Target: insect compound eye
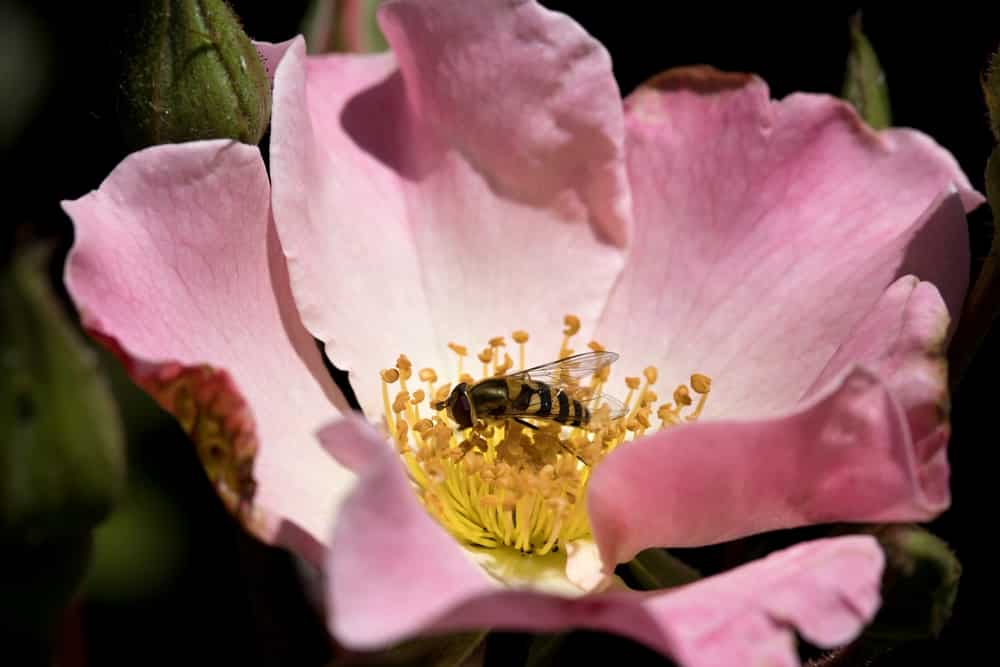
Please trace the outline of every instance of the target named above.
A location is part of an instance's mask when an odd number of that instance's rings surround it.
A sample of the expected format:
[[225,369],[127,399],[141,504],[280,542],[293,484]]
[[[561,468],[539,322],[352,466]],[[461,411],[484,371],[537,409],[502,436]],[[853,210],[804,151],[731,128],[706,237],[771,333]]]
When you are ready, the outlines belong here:
[[459,393],[451,407],[452,416],[457,423],[464,428],[472,427],[472,419],[470,402],[467,394],[464,391]]

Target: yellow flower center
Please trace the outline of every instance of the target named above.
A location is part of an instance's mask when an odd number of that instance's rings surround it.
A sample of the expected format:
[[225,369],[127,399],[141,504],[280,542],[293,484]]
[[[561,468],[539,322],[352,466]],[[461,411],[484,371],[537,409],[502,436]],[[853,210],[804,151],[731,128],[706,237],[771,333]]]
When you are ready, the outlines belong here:
[[[424,506],[454,537],[472,547],[508,547],[542,556],[590,535],[585,498],[591,470],[616,447],[642,437],[646,432],[696,420],[703,410],[712,382],[704,375],[692,374],[689,385],[676,386],[670,400],[657,406],[657,368],[646,367],[642,377],[625,377],[626,393],[616,417],[600,404],[612,368],[603,365],[582,384],[576,383],[567,375],[565,387],[542,384],[546,392],[573,391],[572,395],[592,407],[578,426],[571,425],[576,419],[559,418],[558,408],[541,409],[546,402],[534,401],[522,420],[508,416],[480,418],[469,428],[461,428],[442,406],[452,392],[452,383],[439,384],[439,374],[432,368],[420,368],[415,382],[413,364],[402,354],[393,367],[381,371],[385,426],[394,441]],[[513,387],[526,380],[537,394],[539,385],[519,373],[525,370],[525,347],[530,335],[520,330],[510,334],[517,347],[517,370],[504,337],[495,337],[476,355],[478,379],[465,371],[468,349],[456,343],[448,343],[458,362],[458,381],[472,387],[483,381],[500,377],[512,378],[503,386]],[[574,356],[569,344],[581,326],[577,316],[565,316],[564,339],[556,359],[561,360]],[[587,344],[594,353],[605,350],[598,342]],[[584,412],[573,406],[568,410],[576,416]]]

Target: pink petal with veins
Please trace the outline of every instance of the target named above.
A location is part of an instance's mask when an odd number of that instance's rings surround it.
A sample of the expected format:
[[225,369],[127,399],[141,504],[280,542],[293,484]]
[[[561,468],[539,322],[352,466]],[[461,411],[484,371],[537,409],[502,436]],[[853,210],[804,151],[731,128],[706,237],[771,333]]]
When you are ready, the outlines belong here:
[[900,128],[873,133],[844,101],[825,95],[795,94],[779,101],[771,100],[766,85],[756,77],[692,68],[671,71],[633,92],[627,99],[627,152],[636,219],[635,234],[624,271],[597,330],[600,341],[623,355],[615,374],[637,375],[643,366],[654,363],[668,382],[683,383],[693,371],[714,378],[706,418],[757,417],[790,409],[808,389],[842,343],[895,279],[908,273],[937,285],[954,315],[963,300],[968,275],[969,253],[965,213],[982,202],[950,154],[920,132]]
[[135,381],[176,417],[194,439],[210,476],[231,508],[262,538],[304,550],[315,559],[329,531],[336,503],[352,476],[317,447],[314,430],[348,408],[327,374],[315,343],[298,320],[278,239],[271,222],[267,176],[258,149],[225,140],[153,147],[128,156],[97,190],[63,205],[75,225],[75,241],[66,265],[66,283],[87,330],[118,353]]
[[407,352],[416,367],[433,366],[443,378],[457,376],[456,360],[445,346],[451,339],[475,351],[490,338],[529,328],[532,338],[530,363],[548,362],[559,351],[561,319],[567,311],[579,315],[587,328],[596,321],[622,265],[621,244],[628,235],[630,204],[623,157],[624,119],[608,53],[575,23],[534,3],[405,0],[384,5],[380,21],[393,52],[379,55],[306,57],[301,41],[291,47],[276,73],[271,153],[276,223],[290,267],[293,291],[307,328],[324,342],[333,364],[348,371],[365,414],[374,419],[382,411],[377,371]]

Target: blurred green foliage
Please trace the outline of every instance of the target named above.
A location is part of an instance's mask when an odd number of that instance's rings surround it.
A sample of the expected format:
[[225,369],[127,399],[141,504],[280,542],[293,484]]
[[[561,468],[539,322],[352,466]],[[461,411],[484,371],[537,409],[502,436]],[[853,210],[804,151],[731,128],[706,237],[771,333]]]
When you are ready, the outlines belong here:
[[125,486],[124,436],[109,388],[99,371],[96,357],[72,326],[50,287],[47,266],[49,251],[34,244],[17,253],[0,283],[0,306],[4,315],[0,323],[0,544],[6,565],[0,575],[0,627],[12,628],[20,640],[8,648],[31,662],[46,660],[62,611],[78,590],[90,561],[93,528],[111,512]]
[[388,49],[388,44],[378,24],[377,17],[378,8],[382,0],[311,0],[302,22],[301,31],[305,38],[309,53],[314,54],[331,52],[352,53],[368,53],[381,52]]

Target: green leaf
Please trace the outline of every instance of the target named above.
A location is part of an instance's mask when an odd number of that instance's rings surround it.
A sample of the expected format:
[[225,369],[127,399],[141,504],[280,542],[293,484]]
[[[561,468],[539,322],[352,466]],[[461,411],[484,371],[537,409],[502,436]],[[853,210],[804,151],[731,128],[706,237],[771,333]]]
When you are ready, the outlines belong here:
[[269,125],[271,106],[270,80],[259,55],[234,14],[223,0],[144,0],[138,3],[128,33],[133,37],[125,53],[124,79],[120,92],[119,111],[123,134],[133,149],[158,144],[208,139],[228,138],[252,145],[259,143]]
[[847,61],[847,66],[842,96],[851,103],[866,122],[875,129],[883,129],[891,126],[892,121],[889,95],[885,76],[873,47],[863,31],[860,14],[856,14],[852,19],[850,25],[850,35],[851,47]]
[[701,578],[701,573],[662,549],[652,548],[643,551],[625,565],[642,590],[656,590],[674,587],[693,582]]

